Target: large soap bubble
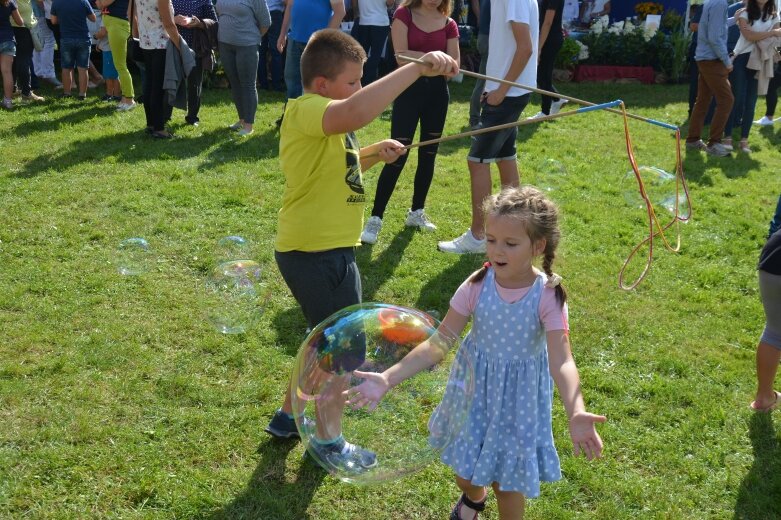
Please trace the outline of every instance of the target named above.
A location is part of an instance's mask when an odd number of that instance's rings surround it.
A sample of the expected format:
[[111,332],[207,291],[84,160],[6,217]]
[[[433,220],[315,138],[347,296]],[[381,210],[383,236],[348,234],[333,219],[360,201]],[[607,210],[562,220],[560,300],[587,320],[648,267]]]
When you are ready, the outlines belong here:
[[245,238],[236,235],[232,235],[221,238],[217,241],[215,255],[216,260],[218,264],[231,261],[251,258],[250,251],[250,244]]
[[[643,182],[645,192],[654,208],[663,208],[672,214],[676,213],[676,198],[679,212],[687,211],[688,205],[686,194],[678,185],[675,175],[657,167],[639,166],[638,171]],[[641,195],[635,172],[630,170],[622,177],[621,187],[625,201],[632,207],[646,209],[645,202]]]
[[130,276],[137,276],[146,273],[150,268],[153,262],[150,246],[145,239],[138,237],[134,237],[123,240],[119,243],[116,249],[115,264],[118,272],[123,275]]
[[[367,484],[392,480],[416,471],[437,458],[442,450],[455,438],[466,420],[474,390],[473,367],[466,352],[458,348],[459,340],[430,316],[419,310],[377,303],[365,303],[346,308],[329,317],[311,331],[299,350],[291,386],[294,413],[298,430],[310,456],[333,475],[347,482]],[[428,366],[390,390],[373,411],[346,406],[345,390],[361,383],[354,371],[380,373],[399,361],[425,340],[427,347],[424,365]]]
[[255,326],[262,313],[262,308],[260,295],[261,269],[258,263],[250,260],[235,260],[221,263],[213,269],[206,281],[206,299],[205,303],[207,320],[220,332],[226,334],[234,334],[243,333]]

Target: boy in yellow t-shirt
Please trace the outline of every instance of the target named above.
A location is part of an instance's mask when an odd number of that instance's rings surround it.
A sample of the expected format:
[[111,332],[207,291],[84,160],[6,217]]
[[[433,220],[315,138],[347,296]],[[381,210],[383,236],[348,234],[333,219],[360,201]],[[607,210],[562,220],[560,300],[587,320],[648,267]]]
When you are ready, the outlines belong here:
[[[454,75],[458,70],[458,63],[445,53],[433,52],[422,56],[423,64],[408,64],[366,87],[361,87],[362,70],[366,55],[359,43],[339,30],[324,29],[312,35],[300,59],[304,95],[288,101],[281,129],[280,162],[285,179],[285,188],[278,219],[275,258],[283,278],[301,307],[310,329],[336,311],[361,302],[361,283],[353,248],[360,244],[365,198],[361,172],[379,161],[393,162],[406,151],[400,142],[388,139],[360,149],[353,132],[369,124],[403,91],[421,76]],[[368,468],[377,463],[374,453],[349,443],[342,438],[340,425],[318,425],[319,448],[328,453],[328,460],[341,460],[345,466]],[[298,437],[288,390],[281,408],[277,411],[264,431],[278,438]],[[339,399],[333,399],[334,406],[342,406]]]

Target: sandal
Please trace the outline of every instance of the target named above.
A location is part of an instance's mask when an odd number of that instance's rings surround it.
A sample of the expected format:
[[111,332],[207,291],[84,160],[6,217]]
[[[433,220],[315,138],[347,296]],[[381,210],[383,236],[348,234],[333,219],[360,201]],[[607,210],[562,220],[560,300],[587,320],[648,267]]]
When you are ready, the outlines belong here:
[[460,512],[462,507],[465,506],[470,508],[477,512],[471,520],[477,520],[479,513],[485,509],[488,494],[481,502],[475,502],[470,499],[463,493],[451,512],[449,520],[461,520]]
[[749,408],[758,413],[768,413],[774,410],[779,404],[779,400],[781,399],[781,395],[778,391],[774,391],[775,396],[775,400],[770,404],[766,406],[761,408],[757,406],[756,401],[752,401],[749,406]]
[[739,148],[741,152],[747,153],[751,153],[752,151],[749,146],[747,140],[742,139],[739,144]]

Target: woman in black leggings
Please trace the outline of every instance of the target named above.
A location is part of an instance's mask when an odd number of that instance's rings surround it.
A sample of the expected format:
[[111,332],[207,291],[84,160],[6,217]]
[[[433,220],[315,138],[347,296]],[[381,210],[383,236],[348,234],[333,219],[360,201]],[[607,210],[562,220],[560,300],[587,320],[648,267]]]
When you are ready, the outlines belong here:
[[[447,53],[460,62],[457,24],[450,18],[451,0],[442,0],[437,4],[431,0],[405,0],[396,12],[391,27],[391,36],[395,53],[417,58],[428,52],[439,50]],[[449,101],[449,94],[446,78],[439,76],[420,78],[408,88],[394,101],[391,122],[391,137],[405,144],[410,144],[420,121],[420,141],[441,137],[444,127]],[[435,159],[439,147],[435,144],[420,147],[418,151],[418,163],[415,176],[412,202],[405,225],[431,231],[437,228],[424,213],[425,200],[433,178]],[[407,159],[406,153],[392,164],[386,164],[380,175],[372,211],[361,236],[361,241],[370,244],[376,243],[385,210]],[[399,59],[401,66],[407,63]]]
[[[540,0],[539,5],[540,26],[539,43],[540,54],[537,69],[537,87],[550,92],[557,92],[552,82],[553,71],[556,57],[563,44],[562,24],[563,0]],[[558,113],[560,108],[567,101],[543,95],[541,112],[528,119],[536,118]]]

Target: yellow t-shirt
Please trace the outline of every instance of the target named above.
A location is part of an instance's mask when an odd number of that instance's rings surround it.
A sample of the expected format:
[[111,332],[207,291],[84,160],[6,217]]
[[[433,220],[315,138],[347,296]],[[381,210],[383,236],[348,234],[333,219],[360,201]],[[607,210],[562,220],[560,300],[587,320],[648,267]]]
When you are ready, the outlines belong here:
[[359,148],[354,133],[331,135],[324,135],[322,120],[327,107],[332,100],[315,94],[309,93],[288,101],[281,129],[280,150],[280,164],[285,180],[282,204],[278,217],[278,227],[275,247],[277,251],[318,251],[359,245],[362,226],[365,197],[359,158]]

